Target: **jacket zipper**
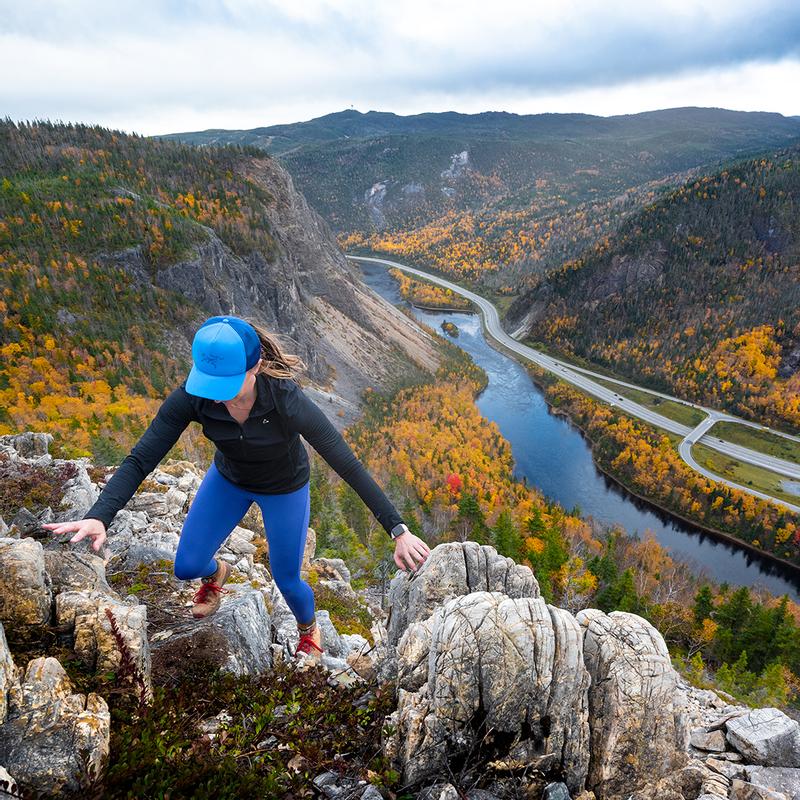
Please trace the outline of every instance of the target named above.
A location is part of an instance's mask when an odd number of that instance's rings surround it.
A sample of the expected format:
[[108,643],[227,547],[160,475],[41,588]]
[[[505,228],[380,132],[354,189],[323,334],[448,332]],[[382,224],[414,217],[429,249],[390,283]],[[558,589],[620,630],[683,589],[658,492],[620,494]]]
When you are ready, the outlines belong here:
[[245,430],[243,425],[237,420],[236,421],[240,429],[240,437],[239,435],[241,455],[243,457],[245,454],[245,449],[244,438]]

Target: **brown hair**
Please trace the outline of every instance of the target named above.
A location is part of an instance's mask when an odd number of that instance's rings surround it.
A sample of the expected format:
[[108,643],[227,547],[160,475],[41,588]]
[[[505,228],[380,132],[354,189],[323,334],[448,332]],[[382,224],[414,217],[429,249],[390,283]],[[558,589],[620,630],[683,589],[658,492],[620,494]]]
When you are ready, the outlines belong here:
[[255,330],[261,343],[261,356],[263,360],[259,372],[272,377],[289,378],[301,385],[297,376],[300,371],[307,369],[307,366],[300,356],[286,352],[282,348],[277,334],[273,333],[259,323],[247,318],[243,317]]

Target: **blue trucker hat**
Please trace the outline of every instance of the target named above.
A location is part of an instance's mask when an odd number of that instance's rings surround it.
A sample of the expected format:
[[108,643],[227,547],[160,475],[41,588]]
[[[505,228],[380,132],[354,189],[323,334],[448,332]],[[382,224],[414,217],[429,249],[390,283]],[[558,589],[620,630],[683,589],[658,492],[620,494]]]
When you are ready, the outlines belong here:
[[202,324],[194,336],[192,347],[193,366],[186,380],[185,389],[191,394],[214,400],[229,400],[236,396],[242,387],[246,372],[258,363],[261,353],[261,344],[255,329],[247,322],[236,316],[212,316]]

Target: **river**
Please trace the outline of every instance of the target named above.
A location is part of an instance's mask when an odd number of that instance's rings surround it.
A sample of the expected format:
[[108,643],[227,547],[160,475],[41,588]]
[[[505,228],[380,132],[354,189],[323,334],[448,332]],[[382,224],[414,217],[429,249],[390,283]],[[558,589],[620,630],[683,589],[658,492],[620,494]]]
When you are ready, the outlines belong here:
[[785,593],[800,603],[800,577],[780,565],[719,540],[655,508],[633,496],[596,468],[588,444],[579,430],[562,417],[551,414],[541,392],[518,362],[493,348],[486,342],[478,314],[462,312],[433,312],[410,306],[400,295],[397,283],[382,265],[366,262],[350,262],[357,265],[366,284],[391,303],[410,307],[416,318],[442,333],[441,323],[447,319],[458,327],[459,335],[451,340],[465,350],[488,375],[488,384],[475,401],[484,417],[495,422],[512,447],[515,465],[514,478],[526,481],[569,511],[577,507],[583,516],[590,516],[604,525],[619,524],[632,534],[650,530],[661,544],[675,557],[690,562],[696,570],[703,570],[714,580],[735,585],[762,586],[779,595]]

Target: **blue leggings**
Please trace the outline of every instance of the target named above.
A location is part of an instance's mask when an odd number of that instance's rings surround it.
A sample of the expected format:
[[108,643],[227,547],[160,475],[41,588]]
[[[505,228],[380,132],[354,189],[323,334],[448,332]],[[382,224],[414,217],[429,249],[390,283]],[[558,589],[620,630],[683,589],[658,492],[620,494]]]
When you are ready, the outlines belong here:
[[274,580],[294,615],[301,624],[308,624],[315,619],[315,600],[313,590],[299,575],[308,527],[310,508],[309,482],[298,489],[285,494],[264,494],[251,492],[233,483],[222,475],[212,461],[189,509],[182,530],[174,564],[174,571],[177,579],[188,580],[211,575],[218,569],[214,555],[233,529],[241,520],[254,500],[261,510],[269,548],[270,569]]

